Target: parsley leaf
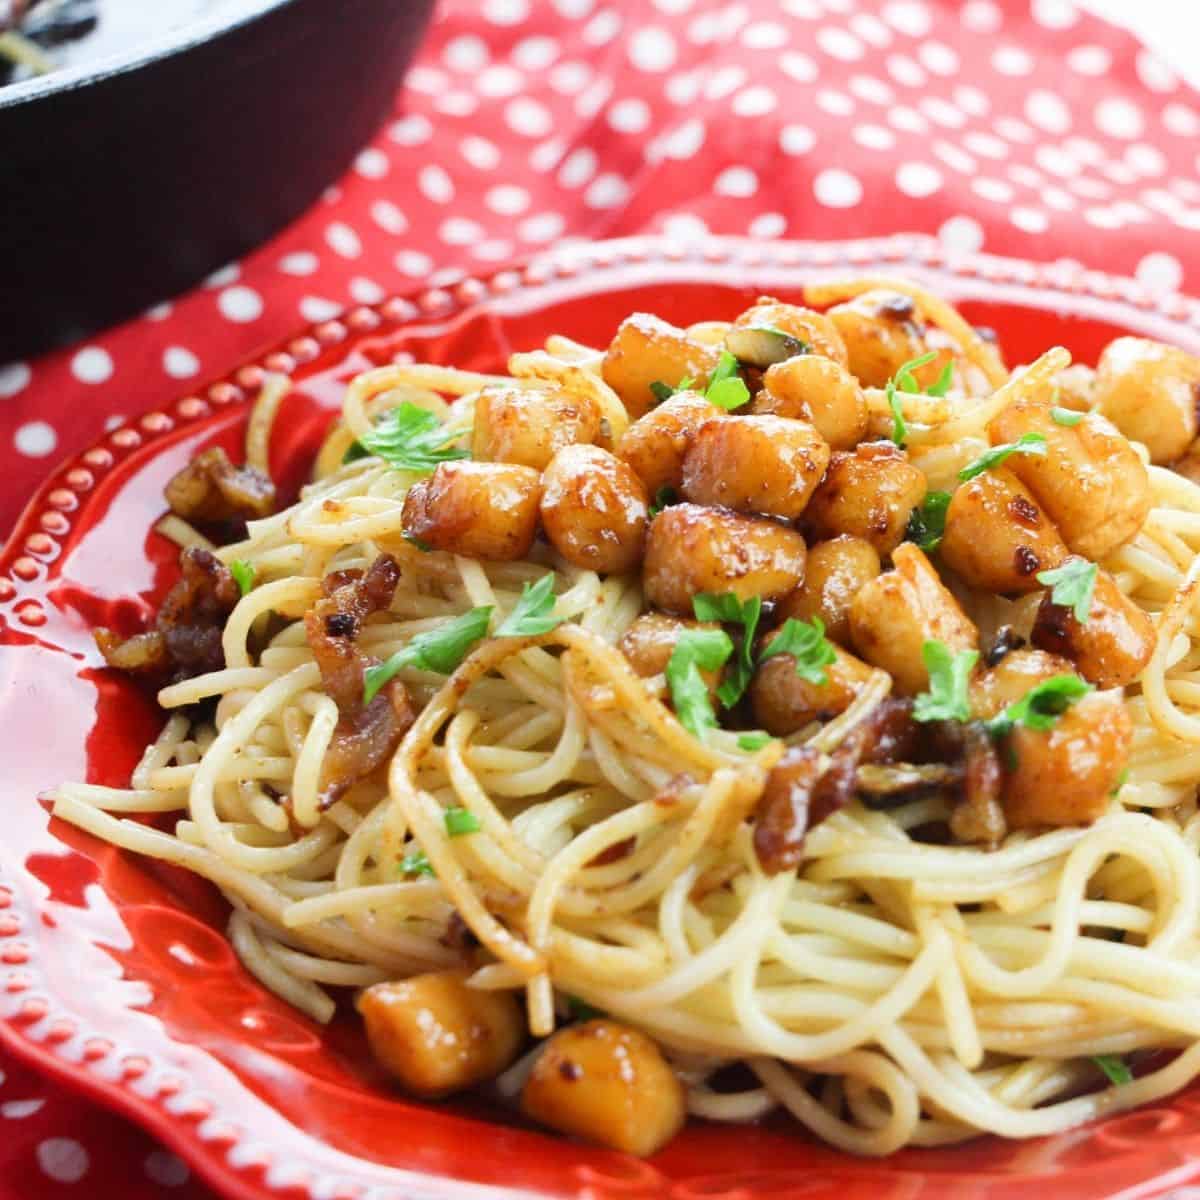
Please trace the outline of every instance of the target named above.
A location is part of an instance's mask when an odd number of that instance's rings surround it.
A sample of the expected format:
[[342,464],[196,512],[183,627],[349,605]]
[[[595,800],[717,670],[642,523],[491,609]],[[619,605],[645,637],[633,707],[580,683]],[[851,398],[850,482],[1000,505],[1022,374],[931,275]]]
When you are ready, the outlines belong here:
[[937,397],[944,397],[952,385],[953,379],[954,365],[952,361],[947,361],[935,382],[925,389],[926,394]]
[[760,657],[760,662],[778,654],[790,654],[795,660],[797,674],[814,685],[824,685],[829,681],[825,668],[836,661],[836,653],[833,646],[825,637],[825,625],[819,617],[814,617],[809,623],[792,617],[786,620],[778,633],[765,648]]
[[1084,413],[1058,406],[1053,406],[1050,411],[1051,418],[1056,424],[1066,427],[1072,427],[1083,421]]
[[661,403],[669,399],[676,394],[691,389],[695,383],[694,377],[686,377],[673,387],[662,381],[656,380],[650,383],[649,387],[656,400]]
[[711,376],[705,392],[705,398],[716,406],[728,410],[739,408],[750,400],[750,391],[738,373],[738,361],[734,355],[728,351],[722,351],[718,363]]
[[487,634],[492,606],[483,606],[471,610],[435,629],[415,635],[406,647],[394,653],[385,662],[366,668],[363,704],[369,704],[384,685],[407,665],[445,675],[452,673],[472,649]]
[[885,391],[887,401],[891,411],[893,423],[891,439],[898,447],[903,448],[907,437],[907,427],[898,391],[893,381],[888,381]]
[[578,996],[568,995],[566,999],[570,1016],[575,1020],[586,1021],[607,1015],[602,1011],[592,1006]]
[[461,807],[451,807],[444,810],[444,822],[447,835],[452,838],[480,831],[481,826],[478,817],[468,809]]
[[913,719],[922,722],[944,720],[967,721],[970,716],[968,685],[971,672],[979,658],[978,650],[964,650],[953,654],[945,644],[937,640],[926,640],[922,647],[922,656],[929,674],[930,688],[916,697],[913,709]]
[[[924,354],[905,363],[897,370],[891,382],[896,389],[911,394],[919,394],[921,389],[915,378],[913,372],[917,369],[930,363],[936,359],[938,355],[937,350],[930,350]],[[942,375],[934,386],[939,386],[947,373],[943,370]],[[930,390],[928,394],[941,394]]]
[[907,526],[906,539],[914,543],[924,552],[931,553],[938,549],[944,533],[947,510],[952,497],[949,493],[941,491],[929,492],[920,506],[912,510]]
[[741,644],[735,662],[718,689],[717,694],[723,705],[730,708],[739,701],[748,686],[754,671],[753,642],[762,611],[762,599],[756,596],[742,603],[733,593],[717,594],[702,594],[693,597],[693,610],[698,620],[737,624],[742,626]]
[[423,553],[429,553],[433,551],[433,546],[406,530],[402,530],[401,536],[406,541]]
[[1110,793],[1110,796],[1116,797],[1129,780],[1130,769],[1127,765],[1118,776],[1114,786]]
[[969,481],[987,470],[999,465],[1014,454],[1023,454],[1040,457],[1044,457],[1046,453],[1046,439],[1043,434],[1031,432],[1022,435],[1016,443],[1007,443],[992,447],[966,467],[959,471],[958,478],[963,481]]
[[759,750],[774,740],[771,735],[763,731],[751,731],[739,735],[737,742],[738,748],[745,751],[754,752]]
[[679,502],[679,498],[675,489],[669,486],[664,486],[658,489],[649,508],[649,518],[653,519],[666,508]]
[[435,872],[425,853],[421,848],[404,856],[398,865],[399,872],[405,875],[413,875],[434,876]]
[[1081,624],[1086,623],[1090,613],[1098,571],[1097,564],[1078,557],[1071,557],[1059,568],[1038,572],[1036,576],[1037,581],[1051,587],[1051,600],[1053,604],[1073,609],[1075,620]]
[[[434,414],[405,400],[398,406],[387,411],[374,426],[359,439],[362,449],[383,459],[395,468],[425,474],[432,472],[440,462],[469,458],[469,451],[450,444],[462,434],[463,430],[446,428]],[[349,450],[343,461],[352,461]]]
[[[932,350],[903,364],[885,386],[885,394],[893,419],[893,429],[891,439],[897,446],[903,448],[907,435],[907,428],[899,393],[918,394],[922,391],[914,375],[915,370],[932,362],[938,357],[938,350]],[[943,397],[951,386],[953,379],[953,362],[946,362],[936,381],[924,390],[927,395]]]
[[555,604],[555,597],[553,593],[554,574],[549,572],[533,584],[523,583],[521,595],[512,611],[497,630],[495,637],[513,637],[536,636],[553,630],[564,619],[550,616]]
[[229,570],[235,581],[242,596],[246,595],[253,589],[255,578],[255,569],[252,564],[245,560],[238,559],[233,561],[229,565]]
[[1077,675],[1064,673],[1041,682],[995,717],[985,722],[988,732],[994,737],[1006,736],[1018,723],[1036,731],[1046,731],[1052,728],[1056,720],[1076,701],[1095,689]]
[[1127,1084],[1132,1082],[1134,1077],[1129,1067],[1120,1055],[1097,1055],[1092,1057],[1092,1061],[1103,1073],[1111,1083],[1118,1086]]
[[681,634],[675,645],[665,672],[675,711],[681,723],[697,738],[703,738],[708,729],[715,728],[717,723],[706,684],[701,675],[701,670],[714,671],[720,668],[734,651],[732,641],[723,630],[688,629]]

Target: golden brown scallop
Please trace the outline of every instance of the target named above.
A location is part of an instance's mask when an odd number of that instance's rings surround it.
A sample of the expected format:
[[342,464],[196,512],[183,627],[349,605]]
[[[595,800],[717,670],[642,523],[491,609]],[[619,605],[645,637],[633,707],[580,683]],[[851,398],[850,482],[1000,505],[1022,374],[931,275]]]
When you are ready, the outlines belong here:
[[575,443],[591,443],[600,432],[601,416],[598,405],[591,397],[550,388],[490,385],[482,389],[475,401],[472,453],[475,460],[515,463],[543,471],[558,450]]
[[869,416],[866,400],[859,382],[837,360],[807,353],[770,366],[763,375],[763,385],[752,403],[750,411],[810,421],[833,450],[851,450],[866,436]]
[[682,482],[684,457],[696,433],[707,423],[724,417],[723,411],[695,392],[688,391],[675,395],[631,424],[621,439],[616,452],[639,476],[649,496],[653,498],[664,488],[679,489]]
[[657,382],[674,387],[688,377],[703,388],[719,360],[720,348],[703,344],[689,337],[686,332],[653,315],[636,312],[622,322],[604,357],[602,371],[604,380],[617,392],[632,420],[640,417],[658,403],[650,384]]
[[818,616],[825,625],[827,636],[834,641],[847,645],[850,635],[849,612],[854,598],[867,582],[879,575],[881,569],[880,556],[869,541],[850,535],[841,535],[830,540],[816,543],[809,547],[803,584],[780,602],[776,615],[781,619],[792,617],[807,621]]

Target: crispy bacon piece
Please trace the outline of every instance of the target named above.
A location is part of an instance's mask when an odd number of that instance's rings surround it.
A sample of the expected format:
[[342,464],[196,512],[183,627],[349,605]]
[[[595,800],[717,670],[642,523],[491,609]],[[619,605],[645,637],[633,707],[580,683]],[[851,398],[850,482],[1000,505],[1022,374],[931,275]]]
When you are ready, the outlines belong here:
[[997,845],[1007,832],[1007,828],[1001,798],[1003,783],[1003,769],[992,739],[979,722],[962,727],[965,768],[962,798],[951,813],[949,824],[952,836],[959,843],[981,843],[991,846]]
[[368,615],[388,609],[400,577],[400,568],[392,555],[380,555],[366,572],[346,571],[332,573],[324,582],[325,594],[305,616],[307,639],[319,667],[325,692],[337,703],[340,718],[324,760],[320,783],[322,806],[334,803],[348,788],[386,763],[417,716],[405,687],[394,679],[364,706],[365,672],[375,662],[357,647],[357,637]]
[[94,639],[109,666],[151,678],[174,682],[223,668],[222,629],[241,594],[229,570],[208,550],[191,546],[180,555],[181,577],[168,593],[156,617],[154,629],[123,639],[107,627],[94,630]]
[[234,466],[223,447],[212,447],[196,457],[167,483],[164,494],[171,511],[186,520],[210,523],[267,517],[274,509],[276,500],[275,486],[270,478],[253,466]]

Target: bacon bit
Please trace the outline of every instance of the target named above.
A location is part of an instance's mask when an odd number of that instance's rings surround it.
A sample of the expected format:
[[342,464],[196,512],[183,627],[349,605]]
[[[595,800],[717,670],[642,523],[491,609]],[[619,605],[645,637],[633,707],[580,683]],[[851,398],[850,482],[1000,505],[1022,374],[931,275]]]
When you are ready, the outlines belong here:
[[671,777],[660,791],[652,798],[655,804],[663,806],[672,806],[681,802],[685,791],[695,785],[697,781],[692,775],[686,772],[682,772]]
[[337,704],[340,718],[324,760],[320,780],[320,806],[328,808],[355,783],[369,776],[387,762],[416,716],[408,692],[400,681],[393,679],[364,707],[365,671],[375,661],[360,650],[355,642],[368,615],[388,609],[400,577],[400,568],[392,555],[380,555],[365,573],[354,571],[332,572],[323,583],[324,596],[305,615],[306,636],[320,670],[325,691]]
[[586,865],[592,867],[607,865],[620,860],[632,853],[636,843],[636,838],[632,836],[611,845],[592,858]]
[[952,836],[960,843],[982,843],[990,847],[996,846],[1008,831],[1000,799],[1003,782],[1003,768],[991,738],[980,724],[974,723],[963,728],[965,771],[963,797],[951,814],[949,825]]
[[184,519],[212,523],[265,517],[274,510],[276,499],[275,485],[265,473],[252,466],[235,466],[222,447],[212,447],[196,457],[167,483],[164,494],[171,511]]
[[108,628],[95,629],[93,637],[108,665],[138,675],[174,682],[224,668],[222,634],[224,623],[241,596],[238,587],[229,570],[208,550],[191,546],[180,555],[181,577],[167,594],[156,617],[154,629],[124,639]]
[[1014,650],[1022,648],[1026,643],[1025,639],[1016,633],[1012,625],[1003,625],[998,630],[992,643],[984,655],[984,661],[987,667],[995,667],[1010,653]]

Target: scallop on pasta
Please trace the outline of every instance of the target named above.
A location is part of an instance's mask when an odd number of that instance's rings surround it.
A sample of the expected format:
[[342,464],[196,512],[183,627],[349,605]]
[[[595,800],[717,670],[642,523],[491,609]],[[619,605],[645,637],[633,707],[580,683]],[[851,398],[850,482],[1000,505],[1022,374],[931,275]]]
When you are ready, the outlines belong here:
[[691,1117],[746,1123],[783,1109],[814,1136],[856,1155],[951,1143],[984,1133],[1038,1137],[1173,1093],[1200,1073],[1200,496],[1194,391],[1200,362],[1178,349],[1123,337],[1090,370],[1058,346],[1010,370],[998,347],[937,296],[900,279],[815,283],[793,304],[770,297],[687,329],[635,312],[597,349],[554,334],[498,376],[421,363],[379,366],[353,378],[299,498],[284,508],[266,469],[272,426],[288,420],[287,381],[268,377],[250,422],[245,463],[208,449],[170,483],[160,531],[181,544],[180,574],[150,626],[131,638],[95,631],[105,661],[154,687],[166,721],[124,789],[65,783],[54,794],[55,814],[127,850],[181,865],[214,882],[230,901],[229,939],[250,973],[319,1023],[345,1005],[399,1089],[428,1100],[486,1086],[535,1123],[634,1154],[653,1154]]

